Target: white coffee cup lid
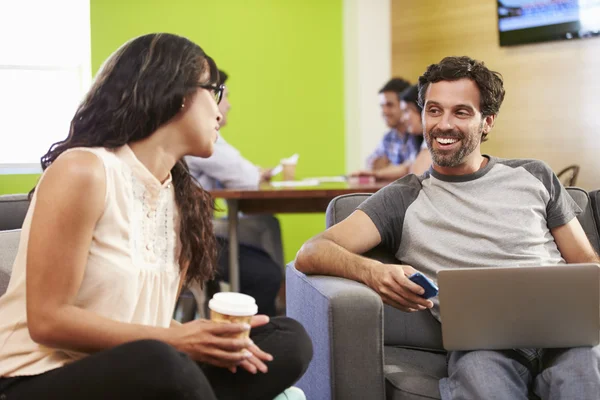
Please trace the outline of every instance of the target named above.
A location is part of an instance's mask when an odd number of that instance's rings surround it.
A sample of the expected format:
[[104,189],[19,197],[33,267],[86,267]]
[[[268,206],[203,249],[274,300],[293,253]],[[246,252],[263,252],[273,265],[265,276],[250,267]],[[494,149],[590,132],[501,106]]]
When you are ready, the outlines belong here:
[[209,302],[209,308],[214,311],[223,314],[233,316],[251,316],[257,313],[258,309],[254,298],[248,295],[232,292],[220,292],[215,294]]
[[298,161],[299,156],[297,153],[288,158],[281,159],[280,162],[283,165],[296,165]]

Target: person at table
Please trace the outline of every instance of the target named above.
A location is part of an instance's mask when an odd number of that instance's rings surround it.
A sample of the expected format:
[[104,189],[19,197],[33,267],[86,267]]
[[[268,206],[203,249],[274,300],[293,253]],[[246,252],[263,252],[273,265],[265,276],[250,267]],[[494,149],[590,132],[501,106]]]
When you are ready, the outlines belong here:
[[[422,114],[422,110],[418,100],[418,85],[413,85],[404,91],[400,96],[400,107],[403,113],[402,118],[408,134],[414,135],[423,136]],[[411,165],[408,172],[420,175],[430,169],[432,162],[431,155],[427,148],[427,142],[423,139],[421,148],[414,161]],[[404,175],[396,177],[392,175],[392,179],[398,179]]]
[[[182,156],[187,154],[202,157],[211,156],[221,117],[217,104],[222,94],[215,62],[196,44],[175,34],[145,34],[126,43],[106,61],[72,120],[68,137],[52,146],[41,159],[44,172],[35,188],[21,234],[20,243],[7,292],[0,299],[0,399],[63,399],[110,400],[184,399],[207,400],[226,399],[272,399],[300,378],[312,357],[312,343],[302,326],[292,319],[255,316],[249,325],[195,320],[181,325],[171,319],[178,292],[184,282],[208,280],[214,273],[216,245],[212,229],[212,200],[210,194],[194,184]],[[251,329],[250,340],[231,336]]]
[[[272,215],[254,215],[250,216],[240,215],[238,230],[240,244],[238,253],[240,272],[240,291],[255,298],[260,312],[273,317],[277,312],[276,301],[282,285],[284,264],[280,224],[277,218]],[[205,190],[224,188],[256,189],[260,183],[270,180],[271,169],[263,170],[242,156],[238,150],[226,141],[221,132],[214,146],[214,153],[207,158],[188,156],[186,158],[191,174]],[[229,281],[229,247],[227,219],[215,219],[214,223],[219,245],[218,270],[216,280]],[[225,86],[223,98],[219,104],[219,109],[223,118],[219,121],[220,129],[226,126],[231,106],[228,96],[230,90]],[[225,85],[229,75],[219,69],[219,83]],[[201,299],[198,287],[190,287],[197,299]]]
[[368,158],[366,162],[366,169],[352,173],[353,176],[375,176],[375,172],[387,167],[407,165],[413,160],[419,150],[421,142],[419,138],[411,136],[407,133],[400,108],[400,94],[410,86],[409,82],[402,78],[392,78],[379,90],[379,100],[383,118],[390,129],[383,137],[375,150]]
[[413,147],[408,157],[402,164],[396,165],[390,165],[373,171],[373,175],[377,180],[392,181],[400,178],[409,173],[414,173],[419,175],[428,170],[431,165],[431,158],[427,149],[426,143],[423,138],[423,129],[421,116],[422,110],[418,102],[418,85],[411,85],[399,95],[399,107],[401,111],[401,121],[405,129],[407,135],[414,138],[416,144],[420,143],[419,151],[416,155],[412,153]]
[[402,78],[392,78],[379,90],[379,101],[383,117],[386,124],[390,129],[382,138],[378,146],[368,158],[366,164],[368,170],[376,171],[391,165],[401,165],[410,160],[412,160],[418,151],[421,141],[417,138],[409,135],[403,119],[403,114],[400,108],[400,96],[403,91],[410,87],[410,83],[406,80]]
[[[214,146],[214,152],[210,157],[206,158],[187,156],[186,160],[192,174],[205,190],[220,188],[233,188],[256,189],[260,183],[270,181],[272,168],[264,169],[256,165],[243,156],[239,150],[225,140],[221,131],[227,124],[231,105],[228,97],[230,88],[226,85],[222,100],[219,105],[219,109],[223,117],[219,124],[220,128],[219,136]],[[219,82],[225,86],[229,76],[225,71],[219,69]]]

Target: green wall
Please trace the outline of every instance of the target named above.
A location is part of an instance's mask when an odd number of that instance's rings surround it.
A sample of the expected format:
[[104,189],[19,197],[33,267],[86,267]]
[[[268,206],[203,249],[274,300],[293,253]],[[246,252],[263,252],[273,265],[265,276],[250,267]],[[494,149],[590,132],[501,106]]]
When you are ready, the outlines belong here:
[[28,193],[35,185],[39,177],[39,174],[7,175],[0,175],[0,195],[6,194],[21,193]]
[[[301,155],[296,173],[300,177],[344,174],[345,159],[343,93],[343,53],[342,0],[230,0],[212,1],[190,0],[91,0],[92,69],[95,73],[105,59],[125,41],[142,34],[161,31],[183,35],[198,43],[230,76],[228,83],[232,108],[228,118],[228,126],[222,130],[223,136],[253,162],[265,167],[273,166],[282,158],[297,152]],[[286,259],[291,260],[302,243],[311,236],[323,230],[324,218],[322,214],[281,215]]]

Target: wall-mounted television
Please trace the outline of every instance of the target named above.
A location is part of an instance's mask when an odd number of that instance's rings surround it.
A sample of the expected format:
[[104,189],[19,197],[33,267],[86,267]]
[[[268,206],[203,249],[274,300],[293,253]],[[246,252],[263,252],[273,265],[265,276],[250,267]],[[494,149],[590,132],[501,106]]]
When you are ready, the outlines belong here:
[[499,0],[497,4],[500,45],[505,46],[548,41],[591,37],[600,35],[600,0]]

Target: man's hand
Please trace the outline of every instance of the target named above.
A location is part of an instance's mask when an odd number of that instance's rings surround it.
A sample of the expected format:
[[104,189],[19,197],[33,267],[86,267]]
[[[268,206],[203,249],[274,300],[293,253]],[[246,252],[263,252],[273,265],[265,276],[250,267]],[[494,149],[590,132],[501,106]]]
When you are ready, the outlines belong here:
[[382,264],[380,268],[374,268],[370,271],[370,275],[366,283],[370,287],[380,295],[384,303],[392,306],[406,312],[413,312],[427,309],[433,307],[433,303],[419,296],[424,293],[424,288],[408,279],[408,276],[418,272],[410,266],[404,265]]
[[393,181],[398,179],[408,174],[410,169],[411,164],[407,162],[399,165],[391,165],[378,170],[374,171],[374,175],[376,180],[383,181]]
[[273,168],[263,169],[264,168],[259,168],[260,178],[260,183],[263,183],[270,182],[272,178],[272,172]]
[[385,156],[380,156],[382,157],[375,158],[370,165],[371,169],[375,171],[386,167],[390,165],[391,161]]

